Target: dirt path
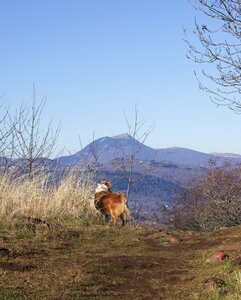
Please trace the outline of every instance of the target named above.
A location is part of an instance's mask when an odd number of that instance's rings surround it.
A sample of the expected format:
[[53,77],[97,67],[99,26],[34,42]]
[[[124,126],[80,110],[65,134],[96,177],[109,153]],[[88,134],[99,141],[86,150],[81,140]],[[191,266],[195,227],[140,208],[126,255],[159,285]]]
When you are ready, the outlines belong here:
[[157,230],[142,228],[125,228],[120,230],[112,227],[66,228],[47,229],[39,227],[33,231],[23,227],[15,230],[3,230],[0,234],[0,299],[136,299],[206,299],[201,296],[207,279],[219,273],[220,265],[206,265],[206,259],[217,251],[228,249],[232,256],[237,255],[237,246],[240,242],[239,238],[240,230],[232,234],[231,242],[223,237],[230,235],[230,231],[222,231],[222,239],[219,234],[205,235],[190,233],[174,233],[168,234]]

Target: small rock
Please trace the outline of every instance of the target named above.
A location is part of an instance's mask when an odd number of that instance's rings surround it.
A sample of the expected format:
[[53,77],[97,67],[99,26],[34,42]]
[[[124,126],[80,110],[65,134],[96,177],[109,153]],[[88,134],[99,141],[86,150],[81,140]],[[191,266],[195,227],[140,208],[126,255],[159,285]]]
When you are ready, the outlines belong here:
[[195,276],[188,275],[184,275],[180,277],[180,281],[183,282],[189,282],[193,280],[194,278],[195,280]]
[[225,285],[225,281],[222,279],[215,277],[211,277],[213,278],[210,278],[204,281],[204,284],[205,288],[211,288],[215,287],[216,288],[220,288],[224,286]]
[[178,244],[179,242],[179,240],[175,237],[171,237],[168,239],[169,243],[174,244]]
[[142,240],[139,238],[135,238],[131,239],[131,242],[140,242]]

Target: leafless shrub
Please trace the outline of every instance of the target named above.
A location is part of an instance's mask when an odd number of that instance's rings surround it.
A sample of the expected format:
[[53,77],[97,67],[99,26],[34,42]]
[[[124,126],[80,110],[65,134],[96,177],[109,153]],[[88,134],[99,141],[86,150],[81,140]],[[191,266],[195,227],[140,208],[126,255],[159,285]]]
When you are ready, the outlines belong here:
[[186,189],[182,194],[180,203],[173,208],[173,223],[178,228],[185,229],[189,229],[201,231],[211,231],[224,226],[233,226],[241,224],[241,167],[234,168],[227,165],[221,168],[213,167],[207,170],[200,180]]

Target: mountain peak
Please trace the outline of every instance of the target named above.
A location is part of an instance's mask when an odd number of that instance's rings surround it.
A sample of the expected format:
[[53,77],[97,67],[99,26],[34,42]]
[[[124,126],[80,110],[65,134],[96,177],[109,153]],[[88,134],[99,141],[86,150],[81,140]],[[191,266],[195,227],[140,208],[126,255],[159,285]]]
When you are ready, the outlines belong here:
[[132,139],[132,136],[130,134],[126,133],[122,134],[121,134],[113,136],[113,138],[118,139]]

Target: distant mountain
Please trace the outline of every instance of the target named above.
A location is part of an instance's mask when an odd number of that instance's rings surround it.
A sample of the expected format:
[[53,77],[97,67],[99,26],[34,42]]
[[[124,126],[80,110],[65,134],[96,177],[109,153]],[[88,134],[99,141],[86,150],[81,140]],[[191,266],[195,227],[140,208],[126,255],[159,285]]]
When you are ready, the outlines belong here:
[[236,159],[241,160],[241,155],[233,153],[218,153],[216,152],[211,154],[216,157],[232,158]]
[[105,137],[97,139],[78,152],[72,155],[59,157],[57,160],[57,164],[64,166],[79,164],[83,164],[87,162],[92,162],[97,159],[100,164],[105,164],[115,159],[126,158],[131,157],[132,152],[136,152],[135,158],[138,160],[171,163],[181,165],[186,165],[196,167],[207,167],[210,161],[215,161],[217,165],[221,165],[227,161],[233,164],[241,162],[241,155],[235,154],[227,154],[215,153],[209,154],[185,148],[176,147],[160,149],[155,149],[142,144],[137,140],[126,134],[122,134],[112,137]]

